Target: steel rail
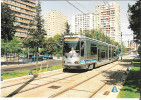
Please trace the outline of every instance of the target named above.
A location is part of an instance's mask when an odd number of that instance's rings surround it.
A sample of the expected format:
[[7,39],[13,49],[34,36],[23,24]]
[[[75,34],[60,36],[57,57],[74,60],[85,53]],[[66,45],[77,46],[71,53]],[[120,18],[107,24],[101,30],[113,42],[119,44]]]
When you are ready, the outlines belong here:
[[[15,84],[9,85],[2,87],[0,88],[2,89],[7,88],[18,85],[26,83],[26,81],[24,82],[20,82]],[[63,74],[62,71],[61,73],[53,74],[54,75],[49,75],[36,79],[33,80],[38,80],[42,79],[47,78],[58,75]],[[30,78],[26,78],[26,79],[30,79],[31,77]],[[38,74],[34,74],[37,75],[38,77]],[[33,76],[34,76],[34,75],[33,74]]]
[[[79,73],[69,76],[56,80],[45,83],[41,85],[36,86],[31,88],[25,89],[27,90],[16,91],[16,90],[9,94],[10,95],[4,96],[7,97],[11,97],[17,94],[18,94],[31,90],[44,86],[52,83],[66,79],[77,75],[81,73]],[[31,82],[30,80],[29,82]],[[21,85],[21,87],[22,87],[22,86]]]
[[48,97],[50,98],[54,98],[72,89],[78,86],[79,85],[80,85],[85,82],[99,75],[105,71],[106,71],[118,65],[119,65],[119,61],[118,64],[116,64],[112,66],[109,68],[108,68],[105,70],[95,75],[94,75],[87,79],[83,80],[83,81],[76,84],[70,87],[59,92]]
[[[106,83],[105,83],[91,95],[87,98],[91,98],[97,93],[105,86],[108,84]],[[111,78],[117,78],[115,77],[120,78],[116,76],[121,75],[120,73],[119,75],[119,72],[117,73],[109,79],[111,80]],[[123,69],[125,68],[121,68],[120,71],[121,73],[122,69]],[[113,84],[114,84],[114,83],[113,82]]]
[[[60,81],[74,76],[76,76],[81,73],[78,73],[70,76],[68,76],[61,79],[59,79],[54,81],[51,81],[41,85],[35,86],[36,87],[28,88],[28,89],[22,91],[22,90],[21,91],[17,91],[16,90],[9,94],[8,96],[4,96],[4,97],[11,97],[17,94],[19,94],[30,90],[32,90],[55,82]],[[112,68],[113,66],[116,66],[117,64],[113,65],[112,67],[109,67]],[[31,81],[29,81],[29,84]],[[100,74],[103,72],[99,73]],[[119,62],[118,62],[119,63]],[[107,70],[107,69],[106,69]],[[81,74],[82,74],[82,73]],[[22,86],[21,87],[22,87]]]

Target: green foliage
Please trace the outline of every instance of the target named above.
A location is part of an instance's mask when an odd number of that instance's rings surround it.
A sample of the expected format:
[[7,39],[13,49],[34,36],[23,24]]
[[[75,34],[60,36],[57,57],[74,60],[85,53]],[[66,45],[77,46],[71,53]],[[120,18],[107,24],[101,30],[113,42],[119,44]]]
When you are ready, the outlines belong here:
[[118,96],[118,98],[139,98],[140,94],[139,88],[140,86],[140,63],[138,62],[134,62],[128,75],[125,83],[124,83],[123,87],[120,92]]
[[12,40],[12,38],[14,35],[16,31],[15,28],[16,30],[17,26],[14,26],[14,22],[16,22],[16,18],[13,11],[9,8],[7,4],[3,3],[1,3],[1,37],[3,40],[5,42],[9,40]]
[[30,22],[29,27],[30,27],[28,31],[29,32],[28,34],[28,38],[27,36],[23,42],[23,43],[25,47],[33,48],[33,49],[37,51],[35,51],[36,55],[36,60],[37,58],[36,63],[36,71],[38,67],[38,48],[39,48],[43,47],[45,42],[45,38],[44,36],[46,33],[43,26],[44,20],[42,19],[41,12],[41,5],[39,0],[38,1],[38,3],[36,7],[36,12],[34,18],[33,18],[34,20]]
[[66,29],[65,27],[65,31],[64,35],[69,35],[70,33],[70,26],[67,21],[65,24]]
[[139,43],[140,41],[141,43],[140,36],[141,38],[140,31],[141,33],[140,28],[141,24],[141,20],[140,15],[141,17],[140,13],[141,9],[140,5],[141,7],[141,2],[140,1],[136,1],[136,3],[135,4],[131,6],[132,5],[128,5],[128,14],[129,18],[128,19],[130,24],[129,27],[132,31],[133,29],[133,31],[135,42]]
[[63,52],[62,53],[63,49],[63,36],[62,36],[58,34],[53,37],[54,38],[51,37],[47,39],[45,44],[46,44],[44,49],[42,49],[42,53],[47,54],[45,53],[50,54],[62,54]]
[[[26,71],[13,72],[1,74],[1,75],[4,81],[6,79],[11,79],[12,78],[24,76],[29,75],[30,71],[31,70],[24,70]],[[46,71],[45,65],[44,67],[43,65],[44,68],[41,69],[41,71],[32,70],[32,73],[35,74],[43,72],[49,71],[49,69],[48,67]],[[62,66],[53,66],[52,68],[51,66],[52,70],[62,69],[64,67]]]
[[52,37],[51,37],[46,40],[46,44],[47,44],[45,48],[47,49],[45,49],[47,52],[47,54],[53,54],[53,53],[55,50],[55,46],[54,41]]
[[[135,4],[131,6],[132,5],[128,5],[128,14],[129,18],[128,19],[130,24],[129,27],[133,32],[134,36],[134,41],[139,44],[140,44],[141,47],[141,29],[140,31],[141,25],[141,16],[140,18],[141,14],[140,12],[141,10],[141,2],[140,1],[136,1],[136,3]],[[138,51],[139,55],[141,56],[140,48],[141,49],[139,46]]]
[[2,38],[1,43],[2,43],[1,46],[2,55],[6,53],[6,52],[9,53],[18,53],[16,52],[21,51],[21,42],[19,38],[17,37],[13,37],[11,41],[5,42]]
[[43,24],[44,20],[42,19],[41,12],[41,5],[39,1],[38,2],[38,3],[36,7],[36,13],[34,19],[34,21],[31,21],[29,25],[30,27],[29,32],[28,36],[29,35],[25,40],[26,41],[23,41],[24,46],[27,47],[32,48],[36,48],[37,51],[35,52],[38,52],[38,48],[41,47],[43,47],[45,41],[45,37],[44,36],[46,33],[43,27]]
[[88,37],[93,38],[93,35],[89,33],[85,33],[85,36]]
[[[118,47],[120,52],[121,50],[121,45],[117,42],[116,42],[112,39],[109,37],[104,35],[100,29],[98,30],[92,30],[88,31],[90,30],[85,30],[84,32],[85,36],[95,39],[99,40],[103,42],[105,42],[109,44],[112,44]],[[123,53],[127,52],[127,47],[126,49],[123,45]]]
[[115,40],[110,39],[110,37],[104,35],[100,29],[98,30],[89,30],[91,31],[87,30],[83,31],[85,32],[85,36],[95,39],[105,42],[105,41],[110,44],[116,45],[116,46],[120,47],[120,44],[119,43],[114,41]]
[[140,56],[141,54],[141,44],[138,48],[138,52]]
[[28,48],[25,49],[24,48],[20,54],[28,55]]
[[[41,12],[41,5],[39,1],[38,2],[38,3],[36,7],[36,13],[34,17],[34,21],[31,21],[29,24],[30,29],[28,31],[29,33],[28,34],[29,36],[24,39],[23,43],[25,47],[29,47],[30,48],[30,52],[34,54],[35,52],[37,56],[38,49],[40,46],[40,48],[44,47],[45,39],[44,35],[46,34],[46,33],[43,27],[44,20],[42,19]],[[26,52],[27,54],[27,51]]]

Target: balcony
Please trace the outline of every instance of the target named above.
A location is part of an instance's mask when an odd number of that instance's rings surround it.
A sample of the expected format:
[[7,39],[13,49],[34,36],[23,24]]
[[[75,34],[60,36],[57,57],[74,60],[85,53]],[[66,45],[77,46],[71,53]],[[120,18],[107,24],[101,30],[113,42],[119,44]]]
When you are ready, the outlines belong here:
[[24,34],[23,34],[13,34],[18,37],[23,37],[24,38],[28,36]]
[[33,18],[24,16],[18,14],[14,14],[18,17],[25,18],[26,19],[33,20]]

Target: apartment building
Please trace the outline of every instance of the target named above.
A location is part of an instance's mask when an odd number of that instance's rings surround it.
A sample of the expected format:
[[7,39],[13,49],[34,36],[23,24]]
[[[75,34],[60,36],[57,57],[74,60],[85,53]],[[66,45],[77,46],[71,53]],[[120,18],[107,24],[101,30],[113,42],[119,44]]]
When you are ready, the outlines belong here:
[[22,38],[27,37],[27,35],[29,27],[28,25],[30,21],[33,21],[33,17],[35,13],[35,11],[36,1],[34,0],[3,0],[3,3],[9,4],[8,5],[11,9],[12,10],[15,12],[16,19],[17,21],[13,24],[15,25],[19,25],[19,29],[18,27],[16,30],[15,36]]
[[59,34],[63,34],[65,32],[67,20],[67,16],[64,15],[59,12],[58,12],[54,10],[53,11],[47,12],[45,15],[45,29],[47,33],[47,37],[46,35],[47,39],[49,37],[54,37],[54,35]]
[[101,5],[96,5],[95,8],[94,13],[95,11],[94,18],[94,29],[101,29],[103,33],[107,36],[108,36],[115,41],[121,43],[121,31],[120,16],[120,6],[118,4],[114,3],[109,3],[111,4],[103,5],[105,4]]
[[80,14],[73,16],[72,21],[72,32],[76,34],[79,34],[84,33],[85,30],[90,30],[94,28],[94,14],[92,13],[90,14]]

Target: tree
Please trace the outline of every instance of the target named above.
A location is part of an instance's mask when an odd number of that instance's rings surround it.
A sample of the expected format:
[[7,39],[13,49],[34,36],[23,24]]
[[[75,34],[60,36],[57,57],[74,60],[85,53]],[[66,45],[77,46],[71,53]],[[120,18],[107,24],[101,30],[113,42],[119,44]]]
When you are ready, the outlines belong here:
[[54,45],[55,47],[54,42],[52,37],[51,37],[47,39],[46,43],[46,47],[44,48],[47,48],[47,53],[49,54],[53,54],[53,53],[55,50]]
[[42,19],[41,12],[41,4],[39,0],[38,3],[36,7],[36,13],[34,17],[34,21],[31,21],[29,25],[30,27],[31,28],[27,31],[29,31],[28,35],[30,35],[24,40],[26,41],[23,41],[24,46],[27,47],[31,48],[35,48],[36,49],[35,53],[36,51],[36,69],[37,71],[38,63],[38,50],[39,46],[40,48],[44,46],[45,41],[45,37],[44,36],[46,33],[43,27],[43,24],[44,20]]
[[2,53],[0,54],[4,55],[6,53],[17,53],[18,52],[18,48],[21,48],[21,42],[19,38],[14,36],[11,41],[6,42],[6,44],[2,39],[1,41],[2,45],[1,43],[1,49]]
[[85,33],[85,36],[88,37],[93,38],[92,34],[88,33]]
[[128,5],[128,14],[129,18],[128,19],[130,24],[129,27],[133,32],[134,36],[134,41],[139,44],[140,44],[139,49],[138,47],[138,52],[140,55],[141,58],[140,45],[141,47],[141,2],[139,1],[137,1],[134,5],[130,6],[132,5]]
[[63,49],[63,36],[58,34],[53,37],[54,38],[51,37],[47,39],[45,45],[46,43],[46,48],[45,46],[44,51],[41,52],[47,51],[48,54],[62,54],[63,52],[62,53]]
[[14,35],[16,31],[17,26],[14,26],[14,22],[16,21],[16,18],[13,11],[9,8],[7,4],[3,3],[1,3],[1,40],[2,38],[4,42],[8,42],[6,41],[14,39],[12,38]]
[[[118,46],[120,49],[120,44],[119,43],[114,41],[114,40],[109,37],[104,35],[104,33],[102,33],[101,29],[97,30],[85,30],[85,36],[95,39],[99,40],[104,42]],[[106,40],[107,41],[105,41],[105,40]]]
[[54,45],[55,49],[55,50],[54,54],[62,54],[63,52],[62,53],[63,49],[63,36],[62,36],[58,34],[59,35],[55,35],[53,39],[55,46]]
[[65,24],[65,34],[63,35],[69,35],[70,33],[70,26],[67,21]]
[[141,2],[139,1],[138,0],[135,4],[135,5],[130,6],[132,5],[128,5],[128,14],[129,18],[128,19],[130,24],[129,27],[132,31],[133,29],[133,31],[135,42],[139,43],[140,41],[141,43],[140,36],[141,28],[140,30],[141,26],[141,20],[140,16],[141,18],[140,12],[141,14]]

